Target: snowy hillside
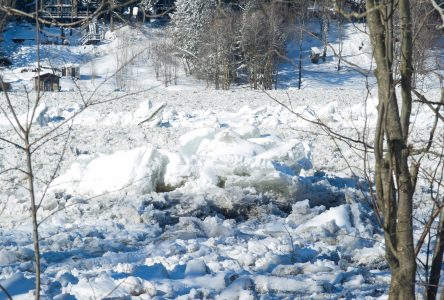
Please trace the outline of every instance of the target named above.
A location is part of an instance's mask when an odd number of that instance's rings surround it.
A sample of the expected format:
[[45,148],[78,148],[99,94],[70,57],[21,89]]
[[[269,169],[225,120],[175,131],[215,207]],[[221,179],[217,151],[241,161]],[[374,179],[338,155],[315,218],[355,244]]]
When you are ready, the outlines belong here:
[[[46,132],[81,111],[65,128],[72,126],[64,134],[51,140],[34,153],[38,199],[44,196],[39,213],[43,272],[42,279],[45,299],[313,299],[386,299],[391,275],[384,257],[383,236],[372,208],[362,160],[357,150],[333,139],[317,126],[304,120],[321,121],[345,136],[361,139],[359,132],[368,126],[368,136],[372,137],[376,115],[374,78],[368,79],[369,91],[365,88],[366,78],[348,66],[338,73],[333,55],[323,64],[313,65],[305,54],[303,90],[295,89],[295,72],[288,63],[281,66],[281,89],[265,92],[238,85],[228,92],[207,88],[205,82],[187,76],[180,70],[177,84],[166,87],[156,78],[149,52],[142,51],[162,29],[147,27],[136,28],[124,27],[107,36],[106,41],[98,46],[74,46],[75,32],[70,47],[49,45],[42,46],[48,64],[76,63],[80,65],[81,75],[78,81],[62,77],[61,92],[44,92],[37,114],[33,137]],[[21,173],[6,172],[1,174],[4,188],[0,190],[0,283],[16,299],[31,299],[34,286],[33,246],[28,194]],[[23,87],[32,90],[35,62],[35,45],[27,41],[22,45],[9,44],[14,67],[1,70],[4,79],[12,84],[11,101],[19,112],[19,120],[26,120],[28,114],[27,97],[34,97],[35,93],[26,94]],[[346,30],[343,48],[345,57],[369,71],[371,62],[367,35],[351,25]],[[0,171],[24,165],[24,156],[13,146],[0,141]],[[125,71],[123,83],[115,78],[122,49],[137,57]],[[431,115],[422,108],[416,110],[412,121],[420,128],[433,126]],[[18,139],[3,114],[0,118],[0,130],[6,139]],[[103,103],[83,109],[85,99]],[[304,45],[306,55],[315,42],[311,40]],[[4,36],[18,34],[14,24]],[[277,100],[292,108],[292,113],[272,99]],[[429,95],[439,95],[439,89],[430,89]],[[65,150],[63,160],[58,166],[59,156]],[[8,299],[1,292],[0,299]]]

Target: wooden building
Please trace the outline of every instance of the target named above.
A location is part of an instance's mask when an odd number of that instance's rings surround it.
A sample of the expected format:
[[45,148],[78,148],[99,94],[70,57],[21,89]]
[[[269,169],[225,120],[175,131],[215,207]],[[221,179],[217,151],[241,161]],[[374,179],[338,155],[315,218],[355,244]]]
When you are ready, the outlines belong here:
[[62,77],[70,77],[74,79],[80,79],[80,67],[77,65],[64,65],[66,66],[62,67]]
[[39,76],[36,75],[34,78],[34,88],[36,91],[39,87],[41,91],[59,91],[60,89],[60,78],[59,76],[52,73],[44,73]]
[[1,78],[0,80],[0,92],[9,91],[11,88],[11,84],[7,82],[4,82]]
[[70,22],[85,18],[92,14],[96,10],[98,6],[98,0],[93,0],[85,2],[76,0],[36,0],[40,1],[41,15],[42,18],[52,20],[56,20],[60,22]]
[[310,53],[310,59],[312,63],[317,64],[319,61],[321,55],[321,51],[320,49],[316,47],[312,47]]

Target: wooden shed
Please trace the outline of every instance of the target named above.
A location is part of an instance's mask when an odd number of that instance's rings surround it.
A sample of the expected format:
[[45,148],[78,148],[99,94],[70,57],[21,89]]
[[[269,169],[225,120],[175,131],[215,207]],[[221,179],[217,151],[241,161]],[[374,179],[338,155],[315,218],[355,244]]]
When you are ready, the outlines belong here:
[[40,91],[59,91],[60,89],[60,78],[59,76],[52,73],[44,73],[39,76],[36,75],[34,78],[34,89],[37,90],[39,86],[40,87]]
[[310,55],[310,59],[312,63],[317,64],[319,61],[320,55],[321,57],[321,52],[319,48],[315,47],[312,47],[311,50]]
[[7,91],[9,91],[11,88],[11,84],[7,82],[4,82],[0,77],[0,92]]
[[62,68],[62,77],[69,77],[77,79],[80,79],[80,67],[77,65],[67,65],[63,67]]

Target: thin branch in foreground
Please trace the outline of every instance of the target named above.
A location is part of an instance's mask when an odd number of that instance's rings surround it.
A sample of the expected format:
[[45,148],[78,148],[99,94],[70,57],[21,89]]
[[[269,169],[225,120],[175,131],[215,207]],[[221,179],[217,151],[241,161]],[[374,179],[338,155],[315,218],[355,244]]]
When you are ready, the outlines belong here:
[[372,146],[361,140],[348,137],[337,132],[332,130],[329,126],[324,123],[318,118],[315,120],[310,120],[309,118],[305,117],[301,114],[296,112],[286,104],[271,95],[267,90],[263,89],[262,88],[261,92],[265,93],[269,98],[275,102],[283,107],[292,114],[306,122],[316,125],[323,129],[327,133],[332,136],[345,142],[348,144],[350,143],[364,145],[368,149],[373,149],[373,146]]
[[7,290],[0,284],[0,288],[9,300],[13,300],[12,296],[11,296]]

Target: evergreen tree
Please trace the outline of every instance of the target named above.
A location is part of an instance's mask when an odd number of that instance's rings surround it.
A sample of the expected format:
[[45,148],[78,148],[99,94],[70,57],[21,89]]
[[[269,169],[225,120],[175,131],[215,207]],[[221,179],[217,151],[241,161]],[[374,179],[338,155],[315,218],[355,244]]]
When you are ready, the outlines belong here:
[[216,10],[217,4],[217,0],[177,0],[176,5],[176,10],[172,17],[172,35],[175,45],[181,49],[186,59],[189,60],[196,57],[199,51],[199,45],[204,32],[206,28],[210,23]]

